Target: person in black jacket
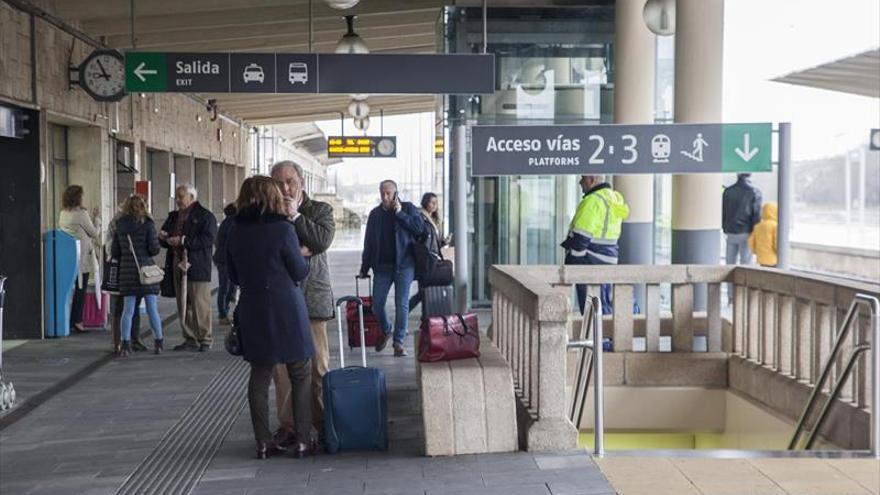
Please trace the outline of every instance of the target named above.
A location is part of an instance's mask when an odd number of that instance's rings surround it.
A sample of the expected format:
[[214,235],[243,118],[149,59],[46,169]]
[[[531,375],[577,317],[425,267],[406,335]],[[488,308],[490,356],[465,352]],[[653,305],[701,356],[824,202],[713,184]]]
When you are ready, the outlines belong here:
[[288,221],[284,199],[276,181],[265,176],[255,176],[244,181],[237,203],[238,212],[227,241],[227,266],[231,281],[239,285],[242,294],[235,313],[244,359],[250,363],[251,370],[248,388],[248,398],[257,448],[257,457],[262,459],[283,452],[286,448],[274,442],[269,427],[268,390],[276,364],[284,364],[293,387],[292,399],[296,422],[296,437],[295,452],[299,457],[311,453],[311,409],[312,405],[311,360],[315,352],[305,299],[300,285],[309,273],[309,267],[302,254],[294,225]]
[[[739,264],[747,265],[751,263],[752,254],[747,241],[755,226],[761,221],[762,201],[762,192],[750,183],[750,173],[739,173],[736,183],[726,188],[723,193],[722,202],[722,228],[726,238],[726,264],[731,265]],[[733,294],[733,285],[728,283],[728,300],[732,302]]]
[[[424,223],[418,210],[411,202],[404,202],[399,199],[397,185],[392,179],[380,182],[380,192],[381,204],[373,209],[368,216],[360,271],[359,276],[363,278],[367,277],[369,270],[373,270],[373,309],[383,330],[376,342],[375,351],[380,352],[385,348],[388,338],[393,335],[394,357],[406,356],[404,341],[407,333],[410,287],[414,279],[415,262],[413,248],[417,238],[424,234]],[[394,326],[389,322],[385,307],[387,296],[393,284],[395,291],[395,319]]]
[[161,252],[154,222],[147,212],[146,202],[139,196],[133,195],[124,203],[121,217],[117,220],[112,245],[113,256],[119,259],[119,292],[124,304],[121,322],[121,343],[119,356],[128,356],[131,352],[131,336],[132,322],[138,298],[143,297],[153,332],[156,354],[162,353],[164,346],[161,319],[158,312],[157,299],[159,292],[159,284],[143,285],[140,280],[140,267],[154,265],[153,257]]
[[217,230],[217,218],[197,201],[197,191],[192,185],[184,184],[176,187],[175,196],[178,210],[170,213],[159,233],[160,244],[167,249],[165,277],[162,283],[162,296],[176,297],[184,342],[174,347],[175,351],[184,350],[205,352],[210,350],[213,339],[210,285],[212,272],[212,253]]
[[228,281],[228,272],[226,266],[226,251],[228,231],[232,224],[236,213],[236,208],[234,203],[230,203],[224,209],[225,218],[219,227],[216,238],[215,250],[213,260],[218,272],[218,285],[217,302],[219,318],[222,324],[230,324],[228,316],[228,310],[229,306],[235,298],[236,286]]

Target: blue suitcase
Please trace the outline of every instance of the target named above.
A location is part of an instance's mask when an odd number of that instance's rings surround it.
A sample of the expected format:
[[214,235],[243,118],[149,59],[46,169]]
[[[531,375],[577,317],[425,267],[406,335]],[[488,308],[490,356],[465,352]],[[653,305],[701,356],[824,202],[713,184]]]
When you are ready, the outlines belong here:
[[343,333],[342,324],[344,320],[342,307],[350,301],[358,304],[361,342],[364,342],[363,303],[358,297],[349,296],[340,298],[337,302],[337,319],[339,335],[340,369],[328,371],[323,378],[324,420],[325,445],[328,453],[350,450],[388,450],[387,425],[387,400],[385,378],[382,370],[366,367],[366,347],[361,346],[362,366],[345,366]]

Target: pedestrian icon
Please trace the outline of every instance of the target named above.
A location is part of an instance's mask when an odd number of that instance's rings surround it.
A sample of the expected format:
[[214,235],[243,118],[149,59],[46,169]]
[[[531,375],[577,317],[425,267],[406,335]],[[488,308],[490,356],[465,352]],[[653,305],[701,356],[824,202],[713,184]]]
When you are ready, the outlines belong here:
[[703,163],[703,148],[708,147],[708,143],[703,138],[703,133],[698,133],[696,138],[693,142],[693,148],[692,152],[681,151],[682,154],[695,161]]
[[671,140],[666,134],[660,134],[653,137],[651,143],[651,151],[654,163],[668,163],[671,152]]
[[243,79],[244,83],[255,82],[264,83],[265,75],[262,67],[255,63],[251,63],[246,66],[243,72]]

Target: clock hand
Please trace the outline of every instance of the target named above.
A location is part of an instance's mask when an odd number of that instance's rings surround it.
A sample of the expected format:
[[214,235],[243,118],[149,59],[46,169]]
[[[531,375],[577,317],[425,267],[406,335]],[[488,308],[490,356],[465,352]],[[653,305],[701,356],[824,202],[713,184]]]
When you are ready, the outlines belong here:
[[102,77],[106,79],[104,80],[108,80],[110,79],[110,75],[108,74],[100,60],[98,58],[97,63],[102,73]]

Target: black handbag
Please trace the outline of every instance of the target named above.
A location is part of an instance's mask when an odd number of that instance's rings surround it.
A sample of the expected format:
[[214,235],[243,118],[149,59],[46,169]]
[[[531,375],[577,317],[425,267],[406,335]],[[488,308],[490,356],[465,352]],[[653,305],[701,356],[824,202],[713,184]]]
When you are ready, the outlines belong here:
[[120,288],[119,285],[119,260],[111,256],[105,256],[102,257],[103,262],[102,267],[102,271],[101,292],[113,295],[119,295]]
[[241,341],[241,337],[238,329],[234,324],[227,333],[224,342],[225,349],[230,355],[237,356],[241,356],[243,352]]
[[422,287],[445,286],[452,284],[454,277],[452,260],[438,259],[434,265],[433,270],[422,277],[419,282]]

